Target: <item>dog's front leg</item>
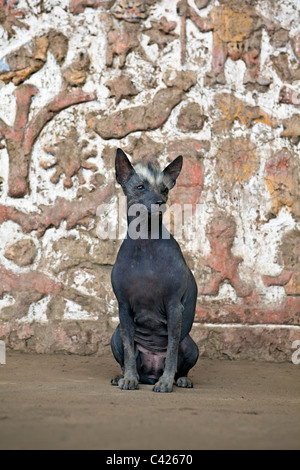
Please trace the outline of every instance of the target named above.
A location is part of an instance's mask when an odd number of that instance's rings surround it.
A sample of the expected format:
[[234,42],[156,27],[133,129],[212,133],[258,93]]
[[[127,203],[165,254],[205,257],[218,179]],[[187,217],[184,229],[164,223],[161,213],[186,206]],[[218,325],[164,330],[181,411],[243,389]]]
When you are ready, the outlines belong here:
[[118,384],[121,389],[130,390],[139,389],[138,384],[139,378],[137,372],[135,353],[134,346],[134,339],[135,329],[134,322],[130,307],[129,305],[119,303],[119,316],[120,320],[121,334],[123,342],[124,350],[124,377],[119,380]]
[[181,302],[170,304],[167,309],[168,333],[168,344],[167,353],[164,372],[163,374],[153,388],[153,391],[158,392],[172,392],[173,388],[174,378],[177,370],[178,354],[179,343],[181,331],[182,316],[183,308]]

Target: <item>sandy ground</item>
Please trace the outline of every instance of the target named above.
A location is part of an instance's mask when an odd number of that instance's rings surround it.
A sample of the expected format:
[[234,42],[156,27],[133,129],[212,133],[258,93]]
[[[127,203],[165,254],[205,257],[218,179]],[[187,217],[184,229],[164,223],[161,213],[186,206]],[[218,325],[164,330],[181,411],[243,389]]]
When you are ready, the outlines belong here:
[[136,391],[123,391],[110,385],[110,379],[120,370],[112,357],[99,358],[95,357],[28,355],[9,352],[6,366],[0,366],[0,449],[102,449],[135,450],[148,449],[152,450],[229,449],[300,449],[300,365],[200,359],[191,374],[195,386],[191,390],[175,388],[172,394],[153,393],[151,386],[143,385]]

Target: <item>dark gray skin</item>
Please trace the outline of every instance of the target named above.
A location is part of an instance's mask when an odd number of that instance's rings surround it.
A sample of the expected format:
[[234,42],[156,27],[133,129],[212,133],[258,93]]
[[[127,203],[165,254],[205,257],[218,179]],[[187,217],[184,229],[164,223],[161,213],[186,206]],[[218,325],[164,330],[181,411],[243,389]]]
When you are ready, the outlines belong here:
[[[136,202],[146,206],[149,219],[149,236],[145,239],[132,239],[128,233],[119,251],[112,273],[112,285],[118,301],[120,323],[112,337],[111,346],[115,358],[122,368],[123,376],[119,376],[112,380],[112,385],[119,385],[120,389],[132,390],[137,389],[139,382],[154,385],[153,390],[157,392],[172,392],[175,379],[177,386],[192,388],[193,384],[187,376],[189,371],[195,364],[198,358],[198,348],[189,335],[194,319],[197,295],[197,286],[193,275],[185,261],[178,243],[168,232],[169,238],[165,238],[166,230],[162,223],[161,211],[157,211],[159,234],[157,239],[151,239],[151,217],[156,208],[167,202],[169,190],[174,186],[182,168],[182,156],[178,157],[162,172],[154,166],[148,166],[146,171],[135,171],[124,152],[118,148],[116,156],[116,175],[118,183],[122,186],[129,208]],[[127,216],[129,227],[134,217]]]

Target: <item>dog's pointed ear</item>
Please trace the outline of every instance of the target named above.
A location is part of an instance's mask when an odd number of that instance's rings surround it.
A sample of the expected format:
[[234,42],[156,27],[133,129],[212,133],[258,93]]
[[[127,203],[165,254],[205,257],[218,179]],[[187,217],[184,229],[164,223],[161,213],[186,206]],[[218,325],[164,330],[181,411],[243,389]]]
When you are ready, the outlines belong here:
[[183,158],[182,156],[178,156],[174,161],[167,166],[163,172],[164,176],[169,183],[169,189],[171,189],[175,186],[176,182],[177,179],[182,169],[183,162]]
[[116,176],[117,182],[121,185],[123,185],[127,183],[132,175],[135,173],[134,169],[125,153],[119,147],[116,152],[115,169],[116,167]]

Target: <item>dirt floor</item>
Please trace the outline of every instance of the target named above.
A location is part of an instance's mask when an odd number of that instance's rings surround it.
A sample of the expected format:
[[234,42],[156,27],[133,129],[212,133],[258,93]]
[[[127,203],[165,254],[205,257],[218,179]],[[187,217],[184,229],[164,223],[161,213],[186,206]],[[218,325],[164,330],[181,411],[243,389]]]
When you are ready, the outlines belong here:
[[0,366],[0,449],[102,449],[135,450],[148,449],[152,450],[231,449],[300,449],[300,365],[200,359],[191,374],[194,384],[194,389],[180,389],[175,387],[172,394],[153,393],[151,386],[143,385],[136,391],[123,391],[110,385],[110,379],[120,370],[112,357],[98,357],[28,355],[9,351],[6,366]]

